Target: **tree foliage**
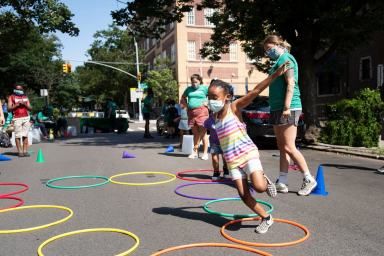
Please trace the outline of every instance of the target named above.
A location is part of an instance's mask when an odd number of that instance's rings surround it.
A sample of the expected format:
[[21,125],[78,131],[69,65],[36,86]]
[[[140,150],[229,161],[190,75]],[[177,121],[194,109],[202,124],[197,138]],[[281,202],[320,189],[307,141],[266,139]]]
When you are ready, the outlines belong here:
[[361,91],[355,98],[343,100],[328,106],[328,114],[329,120],[326,125],[321,134],[321,141],[326,143],[342,145],[373,147],[377,146],[381,128],[381,119],[384,112],[384,102],[381,101],[379,92],[377,91],[366,88]]
[[[220,60],[220,53],[228,52],[230,43],[235,40],[239,40],[244,50],[250,58],[256,60],[254,64],[264,72],[268,66],[263,61],[264,54],[261,43],[267,34],[276,33],[280,35],[293,45],[292,52],[301,67],[300,72],[300,81],[307,121],[311,124],[315,122],[317,116],[316,109],[316,93],[317,89],[316,74],[329,57],[335,54],[344,54],[358,46],[370,40],[374,32],[384,29],[384,2],[380,0],[337,0],[333,1],[315,0],[310,2],[302,0],[245,0],[241,1],[229,0],[202,0],[197,8],[213,8],[217,10],[210,19],[215,25],[213,34],[210,41],[206,42],[201,52],[203,56],[207,56],[212,60]],[[126,7],[112,13],[118,24],[129,24],[132,28],[143,36],[154,37],[159,37],[165,24],[175,21],[180,21],[187,11],[191,9],[194,4],[192,0],[181,0],[177,1],[165,0],[155,0],[149,5],[146,0],[136,0],[127,3]]]
[[[93,96],[98,104],[102,104],[109,97],[113,98],[118,104],[127,106],[130,87],[137,87],[137,83],[135,79],[119,71],[90,63],[88,63],[83,66],[78,68],[76,78],[81,85],[85,96]],[[132,74],[136,74],[135,55],[135,51],[133,41],[133,37],[124,29],[120,29],[112,24],[108,29],[96,32],[94,36],[94,41],[87,53],[93,61],[103,62],[119,68]]]
[[78,34],[79,30],[71,20],[73,15],[65,5],[56,0],[30,0],[26,1],[14,0],[0,0],[0,95],[4,96],[10,93],[12,83],[23,81],[28,85],[29,90],[32,90],[37,96],[39,88],[47,88],[55,92],[55,86],[58,86],[62,79],[61,60],[61,45],[57,38],[50,33],[56,31],[60,31],[74,36]]
[[153,70],[149,70],[147,75],[146,82],[153,90],[155,99],[156,99],[163,103],[168,99],[172,99],[177,101],[178,97],[178,84],[174,77],[173,70],[167,67],[160,67]]

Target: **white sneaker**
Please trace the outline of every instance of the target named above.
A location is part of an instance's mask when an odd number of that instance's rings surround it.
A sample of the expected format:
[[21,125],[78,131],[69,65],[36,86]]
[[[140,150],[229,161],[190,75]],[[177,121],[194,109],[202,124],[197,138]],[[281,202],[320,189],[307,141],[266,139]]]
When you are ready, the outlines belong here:
[[264,234],[268,231],[269,227],[273,224],[273,220],[272,215],[270,215],[266,218],[262,218],[262,220],[260,224],[255,228],[255,232],[260,234]]
[[209,155],[207,154],[203,154],[201,158],[201,160],[208,160],[209,159]]
[[283,183],[280,183],[278,179],[275,184],[275,185],[277,192],[282,193],[288,193],[289,190],[287,185]]
[[298,195],[305,196],[309,195],[315,188],[317,185],[317,184],[316,180],[312,177],[312,179],[308,180],[303,179],[303,183],[301,188],[298,192]]
[[199,158],[198,157],[198,153],[194,151],[194,152],[189,155],[188,158],[193,159]]
[[264,174],[264,178],[266,179],[267,185],[267,191],[266,189],[267,194],[271,197],[275,197],[277,196],[277,192],[275,184],[271,182],[269,178]]

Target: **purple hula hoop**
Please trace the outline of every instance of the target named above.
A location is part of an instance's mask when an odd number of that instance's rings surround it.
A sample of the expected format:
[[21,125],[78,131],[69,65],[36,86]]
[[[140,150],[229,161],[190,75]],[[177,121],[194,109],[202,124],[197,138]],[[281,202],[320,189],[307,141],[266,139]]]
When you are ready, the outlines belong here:
[[[182,185],[177,186],[175,190],[174,191],[177,195],[188,198],[192,199],[203,200],[217,200],[221,198],[200,197],[198,196],[191,196],[180,192],[179,190],[184,187],[196,185],[201,185],[205,184],[212,185],[226,184],[230,185],[234,185],[235,184],[231,181],[227,181],[229,182],[197,182],[181,184]],[[254,191],[251,185],[250,186],[251,193],[254,193]],[[233,197],[236,198],[240,198],[238,197]],[[225,197],[227,196],[222,196]]]

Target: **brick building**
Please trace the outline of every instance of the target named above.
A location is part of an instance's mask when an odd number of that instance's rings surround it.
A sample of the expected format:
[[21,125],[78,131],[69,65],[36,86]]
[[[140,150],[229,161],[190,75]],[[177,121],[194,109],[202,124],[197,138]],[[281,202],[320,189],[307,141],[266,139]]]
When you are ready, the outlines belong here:
[[317,85],[317,106],[319,115],[325,119],[325,107],[327,104],[335,102],[339,100],[352,97],[359,91],[364,88],[378,89],[384,84],[384,32],[377,32],[369,43],[364,44],[358,47],[347,56],[343,57],[332,56],[329,63],[324,64],[324,69],[319,71]]
[[[266,77],[266,75],[256,70],[251,61],[242,50],[239,42],[234,42],[230,44],[230,53],[221,55],[221,60],[217,62],[212,62],[200,56],[199,51],[205,42],[209,40],[213,30],[213,24],[206,18],[213,14],[213,9],[208,9],[198,10],[195,8],[186,14],[182,22],[167,25],[166,32],[162,35],[161,39],[145,39],[140,41],[140,48],[145,50],[145,58],[144,62],[148,65],[149,69],[153,69],[156,59],[160,57],[165,57],[169,59],[175,72],[176,78],[179,84],[179,94],[181,94],[190,83],[190,76],[196,73],[202,76],[205,84],[209,84],[212,78],[219,78],[234,85],[236,95],[243,95],[245,92],[245,86],[248,81],[250,90],[256,84]],[[268,96],[268,90],[264,90],[263,94]]]

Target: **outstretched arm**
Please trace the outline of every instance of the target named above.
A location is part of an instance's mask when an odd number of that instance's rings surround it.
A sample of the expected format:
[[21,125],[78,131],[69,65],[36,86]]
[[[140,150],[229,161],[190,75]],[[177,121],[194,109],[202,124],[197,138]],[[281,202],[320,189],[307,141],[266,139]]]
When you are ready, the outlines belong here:
[[271,82],[279,76],[285,73],[288,69],[289,65],[289,60],[282,65],[272,74],[258,84],[256,86],[254,89],[244,96],[233,102],[235,108],[237,109],[241,109],[249,105],[253,100],[255,98],[265,89],[269,86]]

